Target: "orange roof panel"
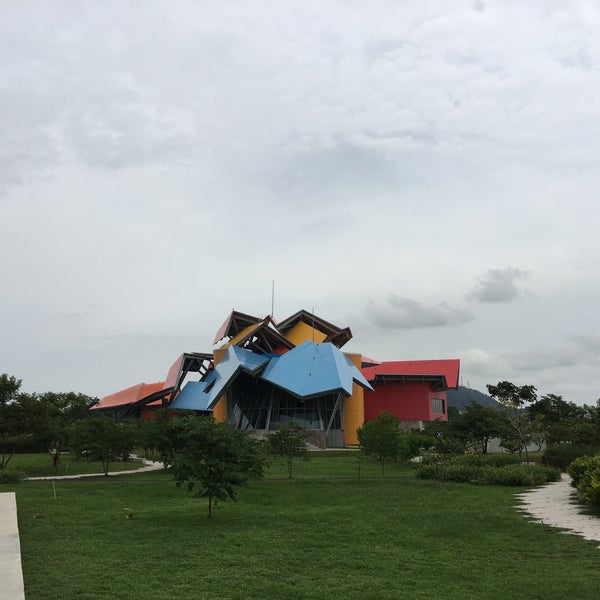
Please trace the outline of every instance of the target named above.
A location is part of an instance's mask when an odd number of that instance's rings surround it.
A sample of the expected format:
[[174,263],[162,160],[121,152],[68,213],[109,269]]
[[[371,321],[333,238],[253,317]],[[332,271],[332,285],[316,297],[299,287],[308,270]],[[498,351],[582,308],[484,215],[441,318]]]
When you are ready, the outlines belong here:
[[91,408],[98,409],[109,408],[128,405],[163,389],[164,382],[161,381],[149,384],[141,383],[104,397],[100,399],[98,403]]

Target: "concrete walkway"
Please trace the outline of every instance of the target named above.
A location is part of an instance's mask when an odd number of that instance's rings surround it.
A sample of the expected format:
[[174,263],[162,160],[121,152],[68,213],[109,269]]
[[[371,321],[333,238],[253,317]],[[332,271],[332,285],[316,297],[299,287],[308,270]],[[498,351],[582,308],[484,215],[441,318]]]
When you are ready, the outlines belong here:
[[0,493],[0,600],[24,600],[24,593],[19,534],[18,530],[16,501],[14,492]]
[[569,475],[563,474],[561,480],[517,495],[519,503],[517,508],[531,515],[535,521],[558,528],[565,529],[564,533],[578,535],[586,539],[600,542],[600,518],[582,513],[581,508],[577,501],[576,490],[570,485],[571,479]]
[[[109,471],[108,476],[117,476],[143,472],[160,470],[164,467],[162,463],[144,460],[142,464],[146,465],[136,469],[111,472]],[[57,480],[77,479],[91,477],[103,477],[103,473],[92,473],[90,474],[79,474],[64,476],[54,476],[32,477],[26,479],[28,480],[34,481]]]

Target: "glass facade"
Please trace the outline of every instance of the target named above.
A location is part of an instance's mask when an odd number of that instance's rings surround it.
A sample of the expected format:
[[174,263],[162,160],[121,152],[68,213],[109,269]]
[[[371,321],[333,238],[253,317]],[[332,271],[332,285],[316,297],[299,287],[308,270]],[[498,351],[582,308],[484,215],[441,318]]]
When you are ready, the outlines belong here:
[[343,430],[343,398],[337,394],[330,394],[308,399],[299,399],[263,380],[254,378],[242,372],[227,392],[227,406],[228,422],[240,429],[274,430],[280,425],[285,426],[292,421],[309,430]]

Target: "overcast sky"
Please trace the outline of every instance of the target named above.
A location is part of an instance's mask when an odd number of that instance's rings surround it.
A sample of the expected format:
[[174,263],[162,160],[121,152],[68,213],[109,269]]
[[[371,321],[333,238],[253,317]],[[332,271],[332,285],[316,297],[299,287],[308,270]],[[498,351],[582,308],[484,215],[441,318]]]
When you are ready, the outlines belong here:
[[0,332],[0,370],[22,379],[24,391],[76,391],[99,397],[137,383],[163,380],[170,365],[182,351],[211,351],[214,334],[231,309],[263,316],[271,312],[272,284],[275,280],[274,318],[281,320],[303,308],[353,332],[355,338],[343,349],[381,360],[460,358],[462,384],[485,391],[485,385],[505,379],[588,405],[600,397],[600,217],[600,1],[584,1],[341,1],[51,1],[4,0],[0,25]]

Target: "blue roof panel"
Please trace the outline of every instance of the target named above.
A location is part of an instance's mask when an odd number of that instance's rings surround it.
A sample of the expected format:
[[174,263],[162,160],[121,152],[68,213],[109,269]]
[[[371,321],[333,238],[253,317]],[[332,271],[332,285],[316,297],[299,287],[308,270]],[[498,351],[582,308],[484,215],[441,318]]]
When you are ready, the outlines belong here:
[[189,381],[181,390],[176,399],[171,404],[169,408],[191,410],[208,410],[208,403],[209,395],[203,392],[208,382],[204,381]]
[[353,381],[368,389],[372,389],[370,385],[346,355],[331,343],[316,343],[307,341],[286,353],[276,360],[271,360],[261,377],[299,397],[310,397],[342,391],[348,396],[352,394],[352,387]]
[[240,371],[244,371],[251,374],[254,374],[270,361],[268,356],[258,354],[240,347],[232,345],[227,350],[222,359],[215,365],[213,378],[215,382],[208,392],[208,407],[212,409],[218,400],[235,379]]

